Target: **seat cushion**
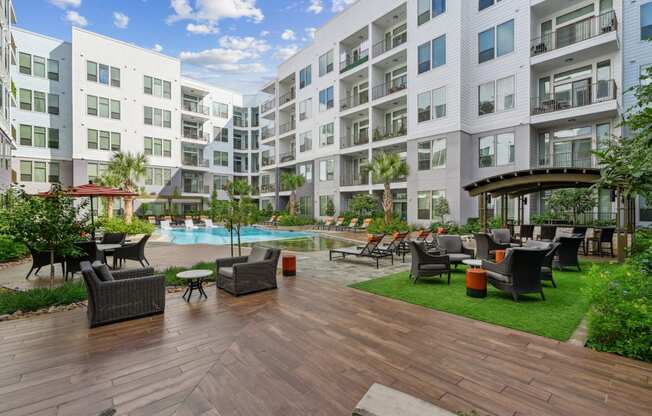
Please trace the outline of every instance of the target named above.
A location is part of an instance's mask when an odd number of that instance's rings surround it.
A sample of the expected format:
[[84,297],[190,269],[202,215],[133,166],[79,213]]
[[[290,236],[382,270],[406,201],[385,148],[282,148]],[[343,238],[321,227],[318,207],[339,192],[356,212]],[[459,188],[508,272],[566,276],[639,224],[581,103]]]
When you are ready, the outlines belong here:
[[106,282],[111,281],[115,281],[107,265],[99,261],[96,261],[92,263],[93,270],[100,281],[104,281]]
[[472,256],[467,254],[457,253],[450,253],[446,255],[448,255],[451,262],[455,263],[459,263],[463,261],[464,260],[472,259]]
[[419,266],[419,269],[423,271],[442,271],[447,270],[446,266],[442,264],[424,264]]
[[250,263],[262,262],[268,259],[268,254],[270,250],[266,248],[255,246],[254,245],[251,252],[248,257],[247,262]]
[[509,276],[503,275],[502,274],[491,271],[487,271],[487,277],[495,280],[498,281],[506,283],[511,283],[511,279]]
[[219,274],[226,277],[232,278],[233,276],[233,268],[231,267],[220,267],[219,270]]

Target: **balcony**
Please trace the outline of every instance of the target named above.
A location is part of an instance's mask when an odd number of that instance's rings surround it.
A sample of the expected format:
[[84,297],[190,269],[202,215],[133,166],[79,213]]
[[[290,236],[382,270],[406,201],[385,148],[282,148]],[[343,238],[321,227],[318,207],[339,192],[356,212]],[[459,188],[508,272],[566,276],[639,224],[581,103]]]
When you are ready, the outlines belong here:
[[274,109],[275,107],[276,97],[274,97],[269,100],[265,102],[261,105],[261,113],[266,113]]
[[404,75],[388,83],[386,83],[373,87],[372,96],[374,100],[379,99],[406,89],[407,87],[407,75]]
[[340,144],[341,142],[341,149],[344,149],[360,145],[369,144],[369,132],[367,128],[366,130],[362,130],[357,134],[347,134],[341,137]]
[[261,158],[261,167],[265,167],[274,165],[275,163],[275,156],[273,155],[262,155]]
[[342,177],[340,185],[343,186],[361,186],[368,185],[369,183],[369,176],[367,175],[355,175],[350,177],[346,176]]
[[597,167],[597,164],[590,155],[573,154],[571,151],[567,153],[555,153],[549,156],[538,156],[536,162],[537,168],[591,168]]
[[260,188],[260,192],[263,193],[275,193],[276,191],[276,184],[272,183],[268,184],[261,184]]
[[389,40],[384,40],[375,44],[372,49],[372,54],[374,58],[378,57],[389,51],[407,43],[407,31]]
[[531,56],[537,56],[599,36],[605,34],[617,31],[617,19],[614,11],[609,11],[597,16],[592,16],[583,20],[562,27],[553,32],[547,33],[540,37],[536,38],[531,41]]
[[263,127],[265,128],[261,129],[261,140],[264,141],[275,136],[274,128],[272,127]]
[[184,129],[182,132],[182,137],[185,139],[196,140],[208,143],[210,140],[210,135],[209,133],[199,132],[195,130],[191,129]]
[[236,139],[234,141],[234,149],[237,150],[247,151],[248,149],[248,144],[246,140],[238,139],[240,140]]
[[295,99],[295,91],[293,87],[288,93],[284,94],[279,97],[279,106],[282,106],[288,103],[289,103]]
[[368,103],[369,101],[368,91],[367,91],[354,95],[349,94],[345,98],[341,100],[340,105],[340,111],[348,110]]
[[284,163],[291,162],[295,160],[296,160],[296,151],[293,149],[292,151],[280,154],[280,163]]
[[557,92],[553,94],[549,94],[539,97],[533,97],[531,105],[531,115],[537,115],[561,111],[582,107],[614,100],[617,98],[617,86],[613,79],[608,81],[600,81],[594,84],[581,86],[576,86],[573,84],[567,84],[567,89],[562,85],[555,86]]
[[190,194],[209,194],[211,193],[210,188],[209,186],[197,186],[184,184],[183,189],[183,193]]
[[279,127],[279,136],[286,134],[296,129],[296,123],[293,119],[292,121],[282,124]]
[[340,73],[343,73],[363,64],[368,61],[369,57],[369,49],[367,48],[363,49],[357,48],[348,52],[347,52],[344,59],[340,61]]
[[373,132],[373,141],[377,142],[394,138],[405,136],[407,135],[407,118],[403,118],[400,122],[396,122],[390,127],[376,128]]
[[204,116],[208,116],[210,115],[210,111],[209,107],[204,106],[200,104],[188,101],[184,101],[183,104],[183,110],[189,112],[195,113],[196,114],[200,114]]
[[203,168],[210,168],[210,162],[211,161],[202,159],[202,160],[192,157],[183,157],[182,160],[182,164],[184,167]]

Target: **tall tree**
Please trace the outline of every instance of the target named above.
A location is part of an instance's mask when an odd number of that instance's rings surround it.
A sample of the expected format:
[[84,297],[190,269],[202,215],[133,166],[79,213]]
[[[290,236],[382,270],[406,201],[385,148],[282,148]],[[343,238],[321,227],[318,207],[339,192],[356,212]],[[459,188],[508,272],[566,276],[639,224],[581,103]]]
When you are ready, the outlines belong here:
[[553,191],[548,200],[547,205],[554,214],[561,219],[566,219],[564,218],[569,212],[572,216],[573,224],[578,224],[578,216],[591,211],[597,204],[597,198],[594,190],[589,188],[576,188],[574,189],[563,189]]
[[[115,188],[120,188],[121,184],[120,178],[110,172],[106,172],[105,174],[98,179],[97,184],[103,186]],[[111,218],[113,215],[114,199],[111,197],[109,197],[104,200],[106,201],[107,217]]]
[[225,187],[230,200],[220,204],[219,219],[225,223],[226,229],[230,231],[231,237],[231,253],[233,257],[233,232],[235,231],[237,237],[238,255],[241,255],[241,233],[242,227],[249,225],[254,221],[256,207],[251,198],[252,187],[246,181],[235,181],[227,184]]
[[[139,192],[138,183],[146,173],[146,169],[148,162],[147,157],[141,153],[132,154],[131,152],[119,152],[114,154],[108,166],[107,174],[118,178],[123,189],[130,192]],[[125,197],[125,222],[130,223],[133,217],[133,197]]]
[[371,173],[373,180],[384,184],[383,203],[385,222],[390,224],[393,214],[393,198],[391,190],[391,183],[396,181],[401,178],[407,176],[409,172],[409,167],[400,157],[397,153],[391,153],[381,152],[376,155],[371,163],[362,166],[362,172],[365,174]]
[[284,189],[291,191],[289,202],[289,207],[288,211],[290,216],[295,216],[296,212],[297,200],[296,191],[305,184],[305,177],[298,174],[286,173],[281,174],[281,183]]

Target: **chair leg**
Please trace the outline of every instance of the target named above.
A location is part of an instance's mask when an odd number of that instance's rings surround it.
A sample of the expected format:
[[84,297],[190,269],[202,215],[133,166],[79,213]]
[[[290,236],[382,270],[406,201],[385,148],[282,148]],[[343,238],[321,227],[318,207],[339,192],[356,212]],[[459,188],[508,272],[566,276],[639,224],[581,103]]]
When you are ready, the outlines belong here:
[[145,268],[145,265],[142,260],[139,260],[140,263],[143,268]]
[[25,279],[28,280],[31,274],[34,269],[33,267],[32,267],[26,276]]
[[543,301],[545,301],[545,298],[544,293],[542,288],[540,291],[540,294]]
[[553,277],[551,275],[551,278],[550,278],[553,288],[557,288],[556,284]]
[[517,295],[516,291],[512,291],[512,296],[514,301],[517,302],[519,301],[518,294]]
[[451,277],[451,273],[449,270],[448,275],[448,285],[450,285]]

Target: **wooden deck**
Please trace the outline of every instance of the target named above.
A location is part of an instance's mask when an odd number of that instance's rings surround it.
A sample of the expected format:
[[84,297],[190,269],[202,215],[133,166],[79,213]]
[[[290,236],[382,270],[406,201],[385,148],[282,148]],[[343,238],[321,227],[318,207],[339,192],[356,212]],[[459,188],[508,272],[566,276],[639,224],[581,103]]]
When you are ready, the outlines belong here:
[[0,415],[97,415],[104,409],[115,408],[118,415],[284,415],[350,415],[353,407],[375,381],[455,411],[477,410],[479,415],[652,415],[652,366],[441,313],[309,279],[299,278],[285,281],[279,290],[235,299],[210,288],[208,300],[187,305],[178,294],[170,298],[165,315],[88,330],[83,310],[0,323]]

